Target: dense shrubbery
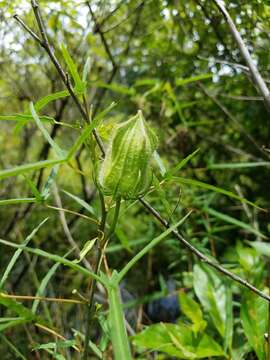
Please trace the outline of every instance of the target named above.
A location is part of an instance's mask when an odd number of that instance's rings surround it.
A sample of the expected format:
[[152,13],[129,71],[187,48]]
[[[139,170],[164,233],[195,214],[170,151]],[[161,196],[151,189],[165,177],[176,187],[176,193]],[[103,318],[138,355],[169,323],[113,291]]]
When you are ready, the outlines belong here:
[[[1,31],[0,162],[1,259],[0,276],[0,347],[3,360],[19,359],[189,359],[204,358],[269,360],[268,326],[269,206],[269,114],[261,92],[257,88],[226,21],[214,1],[197,0],[179,1],[105,1],[78,2],[73,0],[41,1],[1,1]],[[269,66],[269,21],[270,7],[266,2],[234,0],[225,4],[267,85]],[[133,124],[118,126],[136,114],[141,109]]]

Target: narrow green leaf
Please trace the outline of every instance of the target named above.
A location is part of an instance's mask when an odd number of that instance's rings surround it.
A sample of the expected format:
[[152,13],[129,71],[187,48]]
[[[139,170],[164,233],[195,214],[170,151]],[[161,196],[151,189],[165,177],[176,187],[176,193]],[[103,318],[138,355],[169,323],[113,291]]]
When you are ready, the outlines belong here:
[[183,159],[175,166],[167,172],[166,171],[165,178],[169,178],[171,177],[181,170],[194,156],[198,153],[200,149],[198,148],[193,152]]
[[[32,115],[24,114],[15,114],[13,115],[0,115],[0,121],[10,121],[23,122],[34,121],[34,119]],[[55,119],[51,117],[47,116],[40,116],[40,121],[44,122],[53,123],[55,122]]]
[[65,153],[56,143],[51,137],[47,130],[46,129],[41,122],[38,115],[35,110],[33,103],[31,101],[30,106],[30,110],[35,121],[38,127],[41,131],[44,137],[48,142],[51,146],[55,152],[59,157],[63,157]]
[[41,193],[42,199],[46,200],[49,197],[52,185],[53,184],[58,172],[59,166],[57,165],[51,170],[50,174],[47,179],[42,189]]
[[80,254],[79,259],[72,261],[75,263],[80,263],[91,250],[95,243],[97,239],[98,238],[95,238],[86,242],[83,248],[80,252]]
[[37,199],[35,198],[17,198],[13,199],[10,199],[0,200],[0,206],[5,206],[18,204],[33,203],[37,202]]
[[90,57],[88,57],[86,61],[83,69],[83,73],[82,78],[83,82],[86,82],[87,80],[87,78],[89,74],[91,66]]
[[270,162],[262,161],[258,162],[250,162],[232,163],[227,163],[211,164],[207,166],[207,169],[216,170],[231,169],[229,170],[246,168],[261,167],[268,167],[270,166]]
[[108,89],[114,92],[124,95],[135,95],[136,92],[134,88],[130,87],[127,87],[120,84],[114,83],[109,84],[99,81],[98,83],[97,81],[97,86]]
[[51,342],[44,344],[39,344],[33,347],[33,350],[46,349],[62,349],[71,347],[76,346],[76,340],[62,340],[64,341]]
[[70,94],[68,90],[64,90],[62,91],[56,92],[45,96],[40,99],[35,103],[34,107],[36,111],[37,112],[38,112],[51,102],[56,100],[62,98],[70,96]]
[[85,91],[86,87],[86,83],[82,81],[77,69],[77,67],[64,44],[62,44],[61,49],[64,59],[67,65],[75,84],[75,88],[78,92],[82,93]]
[[136,86],[145,86],[149,85],[152,86],[158,84],[160,84],[160,79],[150,78],[144,78],[146,79],[142,79],[136,80],[135,85]]
[[92,206],[91,206],[86,202],[82,199],[75,195],[70,193],[70,192],[63,190],[61,191],[66,194],[68,196],[74,200],[81,206],[87,210],[90,214],[95,215],[95,212]]
[[225,326],[224,341],[224,349],[227,353],[228,350],[232,351],[233,331],[234,319],[233,310],[232,289],[229,283],[226,286],[226,296],[225,294],[226,300],[226,306],[225,310],[226,316]]
[[[17,314],[17,315],[25,320],[29,320],[30,321],[34,320],[36,317],[32,312],[32,311],[27,308],[20,303],[11,298],[6,297],[4,293],[0,293],[0,304],[4,306],[10,310],[11,311]],[[15,321],[19,321],[21,320],[17,320]]]
[[31,190],[37,201],[40,202],[42,201],[42,196],[38,189],[32,180],[25,175],[24,174],[24,178]]
[[223,221],[234,225],[243,229],[247,231],[263,238],[268,238],[258,230],[254,228],[248,224],[235,218],[217,211],[214,209],[207,207],[203,207],[203,210],[209,214]]
[[193,77],[182,79],[176,79],[175,83],[177,86],[181,86],[186,85],[190,83],[199,81],[212,78],[213,76],[213,74],[212,73],[208,73],[206,74],[201,74]]
[[[0,324],[0,333],[5,331],[6,330],[29,322],[32,321],[32,320],[28,318],[18,317],[17,320],[13,320]],[[1,305],[1,301],[0,299],[0,303]]]
[[196,180],[180,177],[173,177],[172,179],[178,182],[183,184],[201,188],[208,190],[210,190],[224,195],[237,200],[243,203],[249,204],[250,205],[261,210],[264,210],[254,203],[242,197],[241,197],[234,193],[225,189],[209,184]]
[[157,151],[154,151],[153,155],[154,159],[156,162],[159,168],[160,172],[162,176],[165,176],[166,172],[167,172],[164,164],[160,156]]
[[42,168],[51,167],[55,165],[60,164],[66,162],[66,158],[57,158],[59,159],[45,160],[33,163],[21,165],[10,169],[1,170],[0,173],[0,179],[3,179],[21,174],[34,170],[38,170]]

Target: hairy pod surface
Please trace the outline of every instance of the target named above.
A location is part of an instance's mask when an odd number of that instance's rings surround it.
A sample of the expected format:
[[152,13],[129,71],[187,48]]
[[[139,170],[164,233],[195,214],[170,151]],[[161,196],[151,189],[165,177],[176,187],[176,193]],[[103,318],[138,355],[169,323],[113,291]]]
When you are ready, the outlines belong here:
[[151,159],[157,145],[157,137],[146,122],[140,110],[135,116],[117,126],[106,152],[106,155],[99,169],[98,180],[104,194],[112,196],[115,198],[132,199],[144,194],[150,187],[152,179]]

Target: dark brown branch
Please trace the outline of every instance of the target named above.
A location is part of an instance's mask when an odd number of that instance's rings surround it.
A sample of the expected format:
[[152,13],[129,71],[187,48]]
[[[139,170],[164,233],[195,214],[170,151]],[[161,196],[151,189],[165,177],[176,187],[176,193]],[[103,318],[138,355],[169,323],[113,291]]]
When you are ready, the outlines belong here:
[[109,19],[110,18],[115,14],[126,1],[127,0],[121,0],[117,6],[105,17],[99,22],[99,27],[102,28],[102,27]]
[[31,30],[20,18],[16,13],[13,17],[14,17],[14,18],[26,31],[27,32],[38,42],[39,42],[41,46],[43,45],[41,40],[38,36],[38,35],[34,33],[35,32]]
[[[270,302],[270,296],[265,293],[261,291],[251,284],[237,275],[233,273],[226,269],[217,262],[213,261],[198,250],[185,239],[177,230],[173,230],[172,232],[175,237],[192,253],[199,259],[204,263],[205,263],[224,275],[229,277],[234,281],[247,288],[261,297]],[[164,227],[169,228],[170,224],[164,219],[162,217],[147,201],[142,198],[138,199],[144,207],[161,223]]]
[[109,46],[101,28],[101,27],[96,18],[94,12],[93,12],[89,1],[86,2],[86,3],[89,9],[91,15],[94,21],[95,25],[95,30],[100,36],[102,43],[109,58],[112,64],[113,68],[117,68],[117,65],[112,54]]

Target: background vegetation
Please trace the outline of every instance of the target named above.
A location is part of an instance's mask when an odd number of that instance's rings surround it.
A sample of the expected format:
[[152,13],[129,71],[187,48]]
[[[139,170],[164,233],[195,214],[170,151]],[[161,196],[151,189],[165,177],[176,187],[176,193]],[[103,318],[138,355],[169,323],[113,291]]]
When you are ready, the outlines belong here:
[[[73,87],[83,107],[92,112],[99,135],[106,146],[116,123],[130,118],[140,109],[159,137],[158,152],[155,156],[153,186],[144,198],[171,224],[175,224],[193,210],[179,229],[186,240],[214,262],[218,260],[228,270],[246,280],[267,295],[269,291],[268,264],[270,254],[269,235],[269,140],[270,136],[269,117],[262,95],[255,87],[249,70],[223,16],[213,0],[170,0],[98,0],[89,2],[70,0],[39,0],[39,4],[50,41],[62,68],[70,74],[66,84]],[[55,159],[55,142],[62,149],[71,149],[83,130],[82,117],[47,53],[19,23],[20,19],[40,36],[33,10],[29,0],[0,1],[1,26],[0,131],[0,235],[1,239],[0,282],[0,347],[2,359],[81,359],[84,347],[85,323],[85,301],[89,296],[89,278],[49,256],[40,257],[39,249],[72,260],[80,259],[79,265],[89,270],[95,266],[97,246],[92,240],[99,236],[96,224],[101,215],[100,199],[94,181],[91,155],[87,146],[77,147],[69,159],[58,167],[46,166],[16,168],[20,165]],[[196,358],[247,359],[270,359],[268,336],[268,301],[209,267],[186,249],[173,232],[171,233],[132,268],[120,285],[133,357],[137,359],[192,359]],[[106,267],[119,270],[146,245],[165,230],[141,202],[131,200],[121,204],[119,220],[106,250]],[[266,83],[269,77],[270,3],[262,0],[227,1],[226,6]],[[96,304],[88,359],[112,359],[113,355],[106,290],[98,283],[95,299]],[[113,221],[114,205],[111,198],[106,198],[109,224]],[[28,245],[34,252],[11,248],[13,244]],[[38,125],[33,116],[36,110],[44,127]],[[92,152],[100,156],[99,148],[91,142]],[[35,103],[35,111],[28,110],[30,102]],[[49,143],[45,137],[48,132],[53,140]]]

